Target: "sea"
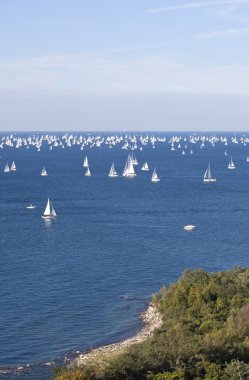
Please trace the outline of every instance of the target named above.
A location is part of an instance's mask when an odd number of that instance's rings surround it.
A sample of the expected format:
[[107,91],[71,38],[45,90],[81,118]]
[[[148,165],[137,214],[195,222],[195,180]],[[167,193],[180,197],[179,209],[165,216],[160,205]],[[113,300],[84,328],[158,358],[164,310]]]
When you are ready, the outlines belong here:
[[[0,378],[6,380],[49,380],[53,366],[66,363],[79,352],[127,338],[135,334],[142,326],[139,315],[147,306],[152,294],[160,291],[161,287],[177,280],[185,269],[203,268],[209,272],[226,270],[236,266],[248,267],[249,263],[248,237],[249,231],[249,163],[245,160],[249,152],[249,144],[240,140],[242,133],[237,133],[238,143],[232,143],[235,134],[223,132],[222,136],[227,136],[228,145],[218,141],[213,144],[206,142],[204,147],[200,149],[201,141],[189,144],[190,133],[173,133],[139,132],[131,135],[166,138],[166,142],[157,141],[154,148],[150,142],[141,149],[132,151],[140,164],[134,167],[137,175],[134,179],[123,178],[122,173],[130,150],[121,149],[122,144],[117,144],[110,149],[108,144],[102,144],[100,148],[85,145],[83,150],[76,144],[63,149],[59,146],[50,150],[46,140],[39,151],[33,146],[16,148],[4,145],[0,153]],[[41,218],[47,202],[49,196],[57,215],[56,219],[49,222]],[[217,183],[203,184],[203,175],[209,163]],[[181,136],[181,147],[172,152],[169,141],[173,135]],[[87,154],[92,176],[87,178],[81,163]],[[16,172],[4,173],[5,164],[15,160]],[[113,161],[119,178],[108,178],[108,172]],[[151,183],[151,172],[155,166],[161,182]],[[219,133],[196,133],[196,136],[221,137]],[[235,170],[226,169],[231,155],[236,166]],[[147,172],[141,171],[141,164],[147,161],[151,170]],[[183,227],[189,224],[197,226],[192,232],[185,231]],[[44,165],[49,175],[43,178],[40,174]],[[24,138],[32,134],[18,133],[12,135]],[[111,133],[97,133],[106,139]],[[31,202],[36,208],[26,209]],[[72,135],[90,135],[85,132]],[[186,155],[181,154],[185,145]],[[194,154],[188,154],[191,147]],[[1,140],[6,133],[0,135]]]

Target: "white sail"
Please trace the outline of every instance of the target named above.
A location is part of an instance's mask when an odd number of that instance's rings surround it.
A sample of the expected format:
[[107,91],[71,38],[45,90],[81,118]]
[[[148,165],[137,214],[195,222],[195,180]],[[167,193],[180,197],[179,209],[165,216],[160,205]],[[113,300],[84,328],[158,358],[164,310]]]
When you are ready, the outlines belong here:
[[112,177],[117,177],[118,175],[115,169],[114,164],[114,162],[111,166],[109,173],[109,175],[107,176]]
[[203,179],[204,182],[216,182],[216,179],[212,177],[211,172],[210,165],[209,163],[207,170],[205,172]]
[[149,167],[147,163],[148,162],[145,162],[142,167],[141,170],[144,171],[149,171]]
[[16,171],[16,166],[14,161],[13,160],[11,167],[11,171]]
[[51,212],[50,203],[49,197],[47,203],[47,204],[43,215],[46,216],[50,216]]
[[4,169],[5,174],[6,173],[11,171],[10,170],[8,163],[7,163]]
[[154,168],[154,170],[152,174],[151,181],[154,182],[159,182],[160,180],[156,172],[156,168]]
[[228,169],[235,169],[236,168],[233,162],[232,157],[231,157],[228,165]]
[[52,205],[52,209],[51,214],[54,218],[55,217],[57,216],[55,211]]
[[87,156],[84,158],[83,165],[83,167],[87,167],[85,168],[89,167],[88,159]]
[[91,173],[89,168],[88,166],[85,174],[85,176],[91,176]]
[[45,167],[43,167],[41,174],[41,176],[47,176],[48,175]]

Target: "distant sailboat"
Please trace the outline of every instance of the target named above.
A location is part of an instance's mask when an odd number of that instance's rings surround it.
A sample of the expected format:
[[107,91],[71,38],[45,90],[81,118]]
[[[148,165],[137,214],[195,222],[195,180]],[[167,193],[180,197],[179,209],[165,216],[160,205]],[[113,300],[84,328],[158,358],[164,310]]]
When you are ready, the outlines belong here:
[[148,162],[145,162],[142,167],[141,170],[144,171],[149,171],[149,167],[147,163]]
[[115,169],[114,164],[114,162],[111,166],[108,176],[111,177],[118,177],[118,175]]
[[16,166],[14,161],[13,160],[11,167],[11,171],[16,171]]
[[91,173],[89,167],[87,167],[87,169],[85,173],[85,177],[86,176],[90,177],[91,175]]
[[88,167],[89,167],[88,159],[87,156],[84,158],[83,165],[83,167],[87,168]]
[[233,162],[232,157],[231,157],[228,165],[228,169],[235,169],[236,168]]
[[249,156],[247,156],[246,161],[247,162],[249,162]]
[[133,157],[133,153],[131,156],[132,164],[134,165],[138,165],[138,162],[136,157],[134,155]]
[[128,155],[127,161],[123,172],[123,176],[128,177],[135,177],[136,175],[133,165],[132,160],[130,155]]
[[10,172],[10,169],[8,163],[7,163],[4,169],[5,174],[6,173]]
[[157,174],[156,172],[156,168],[155,167],[151,178],[152,183],[153,182],[159,182],[160,180],[160,179]]
[[224,155],[228,155],[227,151],[225,149]]
[[47,176],[48,175],[45,167],[44,166],[41,172],[41,176]]
[[48,199],[47,204],[44,212],[42,216],[42,218],[47,219],[54,219],[56,217],[56,213],[49,198]]
[[212,177],[210,168],[210,164],[209,163],[207,170],[206,170],[203,178],[203,182],[216,182],[216,179]]

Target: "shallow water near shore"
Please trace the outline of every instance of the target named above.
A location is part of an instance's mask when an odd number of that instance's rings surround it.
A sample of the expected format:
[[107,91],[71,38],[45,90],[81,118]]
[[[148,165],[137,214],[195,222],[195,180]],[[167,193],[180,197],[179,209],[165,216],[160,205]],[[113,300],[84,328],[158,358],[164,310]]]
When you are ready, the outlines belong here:
[[[128,153],[119,147],[94,149],[86,148],[82,151],[77,147],[63,149],[55,148],[51,151],[46,147],[39,152],[34,149],[21,149],[5,148],[0,151],[0,250],[1,254],[0,271],[0,296],[1,302],[0,325],[0,368],[8,373],[0,373],[0,378],[8,380],[44,380],[49,378],[50,367],[47,362],[62,362],[75,353],[132,336],[142,327],[138,315],[146,306],[152,293],[159,290],[162,285],[176,280],[186,268],[202,268],[212,271],[228,269],[235,265],[248,266],[249,164],[245,161],[249,151],[249,146],[230,144],[227,148],[230,156],[224,156],[224,145],[218,144],[201,149],[196,144],[193,155],[181,155],[181,151],[171,152],[169,144],[158,143],[155,150],[150,145],[135,153],[140,164],[146,161],[152,169],[156,165],[161,181],[156,184],[150,182],[151,173],[141,172],[141,166],[136,167],[137,177],[131,181],[121,177],[111,179],[107,175],[113,161],[117,171],[121,175]],[[48,223],[40,218],[49,195],[58,215],[55,221]],[[201,179],[210,161],[217,183],[205,186]],[[86,178],[81,164],[86,153],[88,157],[93,177]],[[17,171],[6,175],[3,171],[5,162],[16,161]],[[227,170],[227,164],[231,154],[237,167],[234,171]],[[198,227],[190,233],[183,230],[185,224],[193,224]],[[50,176],[44,178],[39,175],[44,164]],[[25,208],[31,201],[37,206],[33,211]],[[167,137],[173,134],[162,134]]]

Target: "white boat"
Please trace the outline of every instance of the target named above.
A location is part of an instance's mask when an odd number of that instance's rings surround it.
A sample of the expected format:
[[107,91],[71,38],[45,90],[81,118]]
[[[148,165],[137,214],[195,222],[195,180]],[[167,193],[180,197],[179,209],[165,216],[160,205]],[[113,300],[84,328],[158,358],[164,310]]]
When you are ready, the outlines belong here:
[[123,176],[128,177],[135,177],[136,175],[133,165],[132,160],[130,155],[128,155],[128,156],[125,167],[123,172]]
[[41,172],[41,176],[47,176],[48,175],[45,167],[44,166]]
[[42,216],[42,218],[47,219],[54,219],[56,217],[56,213],[49,198],[48,199],[47,204],[44,212]]
[[157,174],[156,172],[156,168],[154,168],[154,170],[152,174],[151,181],[154,182],[159,182],[160,180],[160,179]]
[[227,151],[225,149],[224,155],[228,155]]
[[33,209],[37,206],[31,204],[30,203],[27,207],[27,209]]
[[10,169],[12,170],[10,171],[16,171],[16,166],[14,161],[13,161]]
[[208,182],[216,182],[216,179],[212,177],[210,168],[210,164],[209,164],[207,169],[204,174],[203,181],[203,182],[207,183]]
[[114,162],[111,166],[108,176],[111,177],[118,177],[118,175],[115,169],[114,164]]
[[88,159],[86,155],[83,162],[83,167],[88,168],[89,166]]
[[136,157],[134,155],[133,157],[133,153],[131,156],[132,164],[134,165],[138,165],[139,164]]
[[184,228],[184,230],[189,231],[191,231],[197,227],[194,225],[185,225]]
[[249,162],[249,156],[247,156],[246,161],[247,162]]
[[149,167],[147,163],[148,162],[145,162],[142,167],[141,170],[144,171],[149,171]]
[[5,174],[6,173],[10,172],[10,169],[8,163],[7,163],[4,169]]
[[86,176],[90,177],[91,175],[91,173],[89,167],[87,167],[87,169],[85,173],[85,177]]
[[232,169],[232,170],[236,168],[233,162],[232,157],[231,157],[228,165],[228,169]]

